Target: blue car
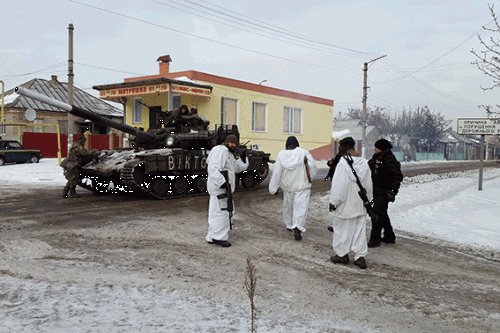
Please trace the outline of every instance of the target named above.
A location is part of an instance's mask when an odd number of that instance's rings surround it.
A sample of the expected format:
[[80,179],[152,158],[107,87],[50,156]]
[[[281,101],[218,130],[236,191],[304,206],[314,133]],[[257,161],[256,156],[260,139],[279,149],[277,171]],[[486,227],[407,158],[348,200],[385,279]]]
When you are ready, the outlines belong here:
[[22,162],[38,163],[41,158],[43,157],[38,149],[27,149],[22,146],[18,141],[10,140],[0,140],[0,167],[6,163],[24,163]]

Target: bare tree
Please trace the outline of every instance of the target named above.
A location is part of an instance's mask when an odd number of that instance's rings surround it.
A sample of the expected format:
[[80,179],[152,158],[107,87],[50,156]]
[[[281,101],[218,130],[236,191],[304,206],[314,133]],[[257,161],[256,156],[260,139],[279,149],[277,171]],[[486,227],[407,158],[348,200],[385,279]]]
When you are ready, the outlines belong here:
[[[393,117],[383,108],[367,109],[367,124],[375,126],[383,137],[389,138],[395,146],[400,146],[406,139],[413,148],[432,148],[436,145],[437,141],[448,128],[451,122],[450,120],[446,120],[439,112],[433,112],[426,106],[422,107],[418,107],[414,110],[404,110],[400,113],[396,112]],[[347,114],[347,119],[361,119],[363,110],[350,108]]]
[[[485,74],[493,79],[493,85],[489,87],[480,87],[484,90],[490,90],[500,86],[500,40],[497,38],[491,37],[485,40],[478,34],[479,41],[483,48],[483,50],[477,51],[471,49],[471,53],[475,55],[477,59],[473,63]],[[491,15],[495,24],[495,28],[488,28],[483,25],[483,30],[496,33],[500,33],[500,25],[497,16],[494,11],[494,5],[490,4],[489,7]]]
[[[386,112],[384,108],[376,106],[374,109],[367,108],[367,125],[375,126],[379,132],[383,136],[389,134],[391,125],[391,118],[388,112]],[[350,119],[363,119],[363,111],[360,109],[350,108],[348,109],[347,118]]]

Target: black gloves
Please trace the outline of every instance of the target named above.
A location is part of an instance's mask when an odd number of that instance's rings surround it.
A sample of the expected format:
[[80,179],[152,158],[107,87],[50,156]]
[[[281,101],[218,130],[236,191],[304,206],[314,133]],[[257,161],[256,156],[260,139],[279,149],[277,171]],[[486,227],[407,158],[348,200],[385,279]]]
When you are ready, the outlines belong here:
[[247,150],[245,149],[244,148],[240,155],[240,157],[243,163],[246,163],[247,155]]
[[393,202],[395,201],[396,193],[395,191],[389,190],[387,193],[387,198],[389,202]]
[[336,210],[336,206],[330,203],[329,204],[329,211],[331,212]]
[[222,189],[227,189],[228,183],[227,181],[223,183],[220,187]]
[[273,194],[276,196],[279,194],[279,189]]

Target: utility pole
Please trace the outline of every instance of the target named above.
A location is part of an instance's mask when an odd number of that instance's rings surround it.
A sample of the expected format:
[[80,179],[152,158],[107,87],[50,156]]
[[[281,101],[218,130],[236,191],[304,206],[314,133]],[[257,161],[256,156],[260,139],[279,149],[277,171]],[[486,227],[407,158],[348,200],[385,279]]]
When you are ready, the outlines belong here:
[[[74,79],[73,66],[73,31],[74,29],[73,24],[70,23],[68,27],[69,33],[68,66],[68,104],[73,105],[73,83]],[[72,114],[68,113],[67,123],[68,133],[68,138],[67,147],[68,145],[67,152],[69,157],[69,153],[72,143],[73,145],[73,135],[75,131],[74,126],[74,119]]]
[[386,57],[386,55],[384,55],[379,57],[368,62],[365,62],[363,71],[364,73],[363,94],[363,109],[362,130],[362,156],[366,158],[365,151],[366,153],[366,138],[367,116],[367,88],[368,90],[367,81],[368,64],[372,63],[382,58]]

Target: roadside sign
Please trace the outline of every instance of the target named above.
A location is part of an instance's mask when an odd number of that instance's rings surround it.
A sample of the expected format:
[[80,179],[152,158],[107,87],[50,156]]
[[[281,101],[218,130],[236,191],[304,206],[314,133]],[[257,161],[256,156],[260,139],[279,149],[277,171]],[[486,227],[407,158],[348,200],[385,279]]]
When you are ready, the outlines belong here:
[[500,134],[500,120],[496,119],[478,118],[458,118],[457,134],[474,135],[493,135]]
[[480,152],[479,184],[478,190],[482,190],[483,173],[484,157],[484,144],[486,135],[500,135],[500,119],[476,118],[458,118],[457,131],[458,134],[473,135],[481,135]]

